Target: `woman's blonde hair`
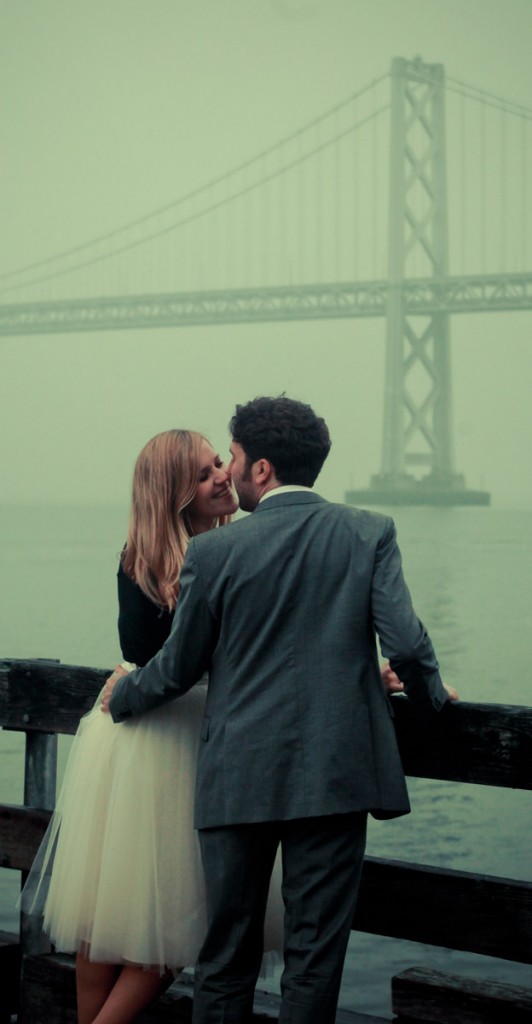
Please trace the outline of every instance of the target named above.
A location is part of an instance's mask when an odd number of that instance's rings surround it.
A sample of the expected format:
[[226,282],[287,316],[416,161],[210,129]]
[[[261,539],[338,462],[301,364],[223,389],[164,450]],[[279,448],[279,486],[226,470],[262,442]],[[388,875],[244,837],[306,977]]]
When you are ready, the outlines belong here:
[[[186,515],[186,508],[195,496],[200,476],[200,454],[202,445],[211,443],[202,435],[193,431],[175,429],[160,433],[151,439],[140,452],[134,468],[129,526],[126,544],[121,556],[124,570],[153,602],[162,607],[174,609],[179,591],[179,575],[191,534]],[[230,517],[220,517],[212,526],[220,525]]]

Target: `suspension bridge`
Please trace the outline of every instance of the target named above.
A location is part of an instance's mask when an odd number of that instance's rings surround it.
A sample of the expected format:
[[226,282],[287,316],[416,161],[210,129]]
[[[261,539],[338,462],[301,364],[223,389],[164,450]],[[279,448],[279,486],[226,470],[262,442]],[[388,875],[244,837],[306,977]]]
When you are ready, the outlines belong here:
[[398,504],[488,504],[489,493],[469,490],[455,467],[453,439],[450,323],[452,314],[532,310],[532,274],[529,245],[532,211],[529,163],[532,150],[532,109],[446,76],[442,65],[394,58],[390,71],[277,143],[143,217],[69,249],[0,276],[0,334],[11,335],[340,318],[383,317],[386,324],[385,404],[381,468],[366,491],[348,492],[345,499],[351,503]]

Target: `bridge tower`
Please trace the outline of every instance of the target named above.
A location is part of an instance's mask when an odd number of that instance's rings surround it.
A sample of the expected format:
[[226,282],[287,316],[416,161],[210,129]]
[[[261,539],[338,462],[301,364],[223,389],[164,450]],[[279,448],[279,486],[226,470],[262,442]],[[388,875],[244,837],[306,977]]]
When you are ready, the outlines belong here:
[[[346,493],[346,501],[357,504],[489,504],[489,494],[467,490],[463,476],[455,471],[452,433],[450,315],[442,304],[420,314],[406,307],[405,282],[417,278],[430,279],[431,291],[437,295],[439,284],[443,288],[448,272],[447,201],[443,65],[395,58],[392,63],[391,134],[389,205],[387,327],[383,439],[381,472],[372,478],[369,490]],[[422,476],[415,476],[415,469],[427,472]]]

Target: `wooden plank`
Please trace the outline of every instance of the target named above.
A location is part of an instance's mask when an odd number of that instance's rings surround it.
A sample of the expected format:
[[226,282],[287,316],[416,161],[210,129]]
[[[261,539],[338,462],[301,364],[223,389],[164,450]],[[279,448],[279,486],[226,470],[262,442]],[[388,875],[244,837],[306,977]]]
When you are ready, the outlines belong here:
[[352,926],[357,930],[492,956],[528,964],[532,962],[532,883],[370,857],[365,860],[358,903]]
[[34,731],[28,731],[25,735],[24,791],[23,802],[25,806],[48,809],[53,809],[56,801],[57,769],[58,735]]
[[77,1024],[74,959],[57,954],[53,956],[24,956],[22,964],[19,1024]]
[[532,707],[459,702],[447,705],[431,723],[420,720],[408,700],[401,696],[391,698],[395,716],[396,734],[406,775],[532,790]]
[[532,1019],[532,991],[516,986],[457,976],[418,967],[414,967],[392,978],[392,1009],[398,1016],[397,1024],[416,1021],[433,1024],[488,1024],[493,1021],[499,1024],[529,1024]]
[[[489,955],[525,963],[532,963],[532,883],[382,859],[366,857],[364,866],[359,898],[353,924],[353,929],[362,931]],[[29,871],[50,816],[50,812],[0,805],[0,865]]]
[[[19,1024],[76,1024],[75,968],[73,958],[60,954],[24,957],[22,975],[21,1001]],[[192,1008],[193,983],[191,975],[182,975],[156,1003],[138,1017],[138,1024],[190,1024]],[[256,991],[251,1024],[278,1019],[280,1000],[278,995]],[[386,1020],[342,1009],[337,1012],[336,1024],[390,1024]]]
[[13,729],[74,734],[81,716],[91,709],[98,694],[112,670],[45,662],[19,660],[0,663],[0,725]]
[[[397,695],[392,698],[397,736],[406,773],[410,775],[532,790],[532,708],[528,707],[459,702],[448,706],[431,723],[419,718],[407,699]],[[0,725],[16,729],[66,733],[74,733],[81,715],[90,709],[111,670],[27,660],[0,661]]]
[[20,947],[17,934],[0,931],[0,969],[1,987],[0,1010],[0,1024],[9,1024],[11,1015],[16,1013],[19,1003],[19,982],[21,958]]
[[8,805],[0,805],[0,866],[29,872],[52,812],[40,810]]

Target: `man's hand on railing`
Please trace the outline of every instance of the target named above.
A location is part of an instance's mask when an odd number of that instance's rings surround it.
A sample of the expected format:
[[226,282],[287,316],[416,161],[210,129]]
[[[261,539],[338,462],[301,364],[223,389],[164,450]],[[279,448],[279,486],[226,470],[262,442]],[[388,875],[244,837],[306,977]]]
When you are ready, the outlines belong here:
[[404,691],[404,686],[403,684],[397,675],[392,669],[388,661],[381,668],[381,678],[386,695]]
[[128,670],[121,665],[117,665],[112,674],[107,680],[102,695],[101,708],[102,712],[109,713],[109,703],[114,687],[119,679],[128,674]]
[[[390,666],[389,661],[381,667],[381,677],[385,692],[388,695],[393,693],[404,692],[404,686],[400,679]],[[460,699],[457,690],[450,685],[443,683],[445,688],[451,701],[457,701]]]

